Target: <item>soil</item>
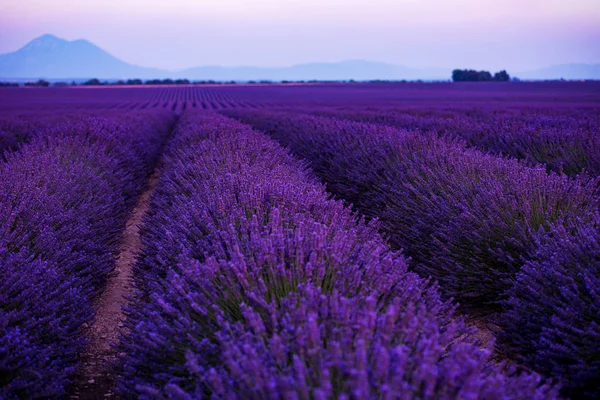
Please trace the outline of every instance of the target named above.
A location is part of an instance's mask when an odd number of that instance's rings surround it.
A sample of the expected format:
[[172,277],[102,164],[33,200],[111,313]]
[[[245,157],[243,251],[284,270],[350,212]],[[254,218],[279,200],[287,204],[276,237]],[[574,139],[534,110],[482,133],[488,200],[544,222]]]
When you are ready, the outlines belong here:
[[[469,325],[477,328],[477,332],[473,336],[481,345],[481,346],[485,348],[489,348],[495,340],[494,329],[493,324],[486,322],[481,319],[476,318],[467,316],[465,322]],[[493,357],[497,357],[497,353],[493,353]]]

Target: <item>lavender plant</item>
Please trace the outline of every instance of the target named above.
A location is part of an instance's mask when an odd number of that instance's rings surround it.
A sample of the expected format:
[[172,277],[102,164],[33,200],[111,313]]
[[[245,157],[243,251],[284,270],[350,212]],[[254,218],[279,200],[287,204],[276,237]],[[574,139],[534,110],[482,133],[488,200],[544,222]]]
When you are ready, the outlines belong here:
[[359,108],[325,109],[304,109],[305,112],[362,122],[366,122],[393,126],[401,129],[425,132],[434,132],[440,135],[460,138],[469,146],[498,155],[503,155],[521,159],[533,165],[542,163],[550,171],[563,172],[570,176],[585,172],[594,176],[600,176],[600,141],[597,133],[600,127],[597,110],[586,108],[538,108],[530,109],[526,107],[508,108],[484,104],[476,106],[445,109],[441,106],[410,108],[387,108],[377,107],[370,109]]
[[[508,327],[504,334],[506,341],[516,340],[515,352],[529,352],[538,337],[535,332],[547,331],[544,351],[520,358],[525,364],[540,369],[570,385],[580,385],[581,378],[576,376],[571,368],[578,369],[583,376],[595,375],[597,369],[583,353],[589,354],[589,338],[574,339],[565,346],[565,334],[557,332],[553,324],[567,317],[551,317],[562,309],[571,311],[578,330],[595,333],[596,324],[587,311],[573,311],[576,304],[596,304],[594,292],[579,289],[567,299],[554,294],[547,301],[539,291],[542,286],[552,293],[560,291],[565,281],[550,281],[546,274],[554,274],[549,254],[561,248],[554,235],[550,235],[545,250],[540,248],[539,236],[562,227],[587,226],[597,207],[596,181],[583,178],[570,179],[563,175],[547,174],[543,168],[531,168],[514,161],[482,154],[465,148],[458,142],[429,135],[398,131],[391,128],[275,113],[247,113],[235,112],[237,116],[268,132],[308,159],[332,191],[351,201],[368,216],[381,218],[382,227],[396,246],[405,248],[416,262],[415,270],[439,279],[442,290],[450,296],[460,299],[464,308],[470,311],[483,311],[488,315],[505,310],[506,304],[512,304],[515,308],[503,325]],[[529,280],[517,276],[526,260],[547,269],[545,273],[537,272],[538,285],[526,290]],[[582,235],[569,243],[580,251],[579,256],[594,257]],[[547,311],[538,310],[539,303],[546,301]],[[525,331],[523,321],[529,318],[531,325]],[[565,353],[571,353],[575,361],[567,361]],[[572,274],[579,274],[582,269],[572,268]],[[569,258],[565,265],[571,266],[575,261]]]
[[[164,170],[143,231],[144,251],[136,270],[137,302],[129,311],[128,334],[121,340],[120,393],[126,397],[157,398],[242,397],[257,398],[274,397],[292,398],[329,393],[324,385],[331,385],[330,394],[353,397],[375,397],[398,388],[432,397],[437,393],[453,397],[469,392],[475,399],[497,391],[511,398],[556,397],[556,387],[541,385],[538,375],[506,375],[489,364],[489,349],[481,351],[460,318],[453,317],[454,305],[440,300],[437,287],[407,271],[406,261],[400,254],[390,251],[373,223],[367,224],[340,203],[331,199],[303,165],[274,142],[245,126],[217,115],[188,113],[182,117],[163,163]],[[374,357],[362,363],[367,348],[394,355],[393,370],[387,378]],[[322,326],[322,338],[307,344],[302,337],[316,326]],[[398,355],[410,357],[410,366],[404,369]],[[460,373],[458,366],[470,365],[469,373]],[[330,376],[316,379],[330,367]],[[315,320],[302,321],[307,312]],[[256,370],[244,369],[256,365]]]
[[53,124],[58,123],[63,119],[67,119],[69,115],[65,113],[51,114],[40,112],[31,112],[27,113],[11,113],[0,115],[0,160],[4,160],[4,153],[8,151],[13,151],[31,140],[45,129]]
[[[448,399],[469,398],[478,399],[534,398],[544,399],[557,397],[556,387],[541,385],[539,376],[511,372],[500,373],[488,363],[489,352],[467,343],[456,344],[456,325],[442,330],[423,303],[416,301],[415,293],[400,295],[383,306],[376,296],[357,298],[345,298],[336,292],[325,294],[311,286],[305,286],[282,302],[280,306],[243,306],[243,320],[232,324],[223,319],[217,337],[222,361],[212,368],[203,368],[198,355],[187,353],[187,364],[210,388],[214,398],[232,398],[241,397],[251,399],[278,398],[295,399],[326,398]],[[184,394],[180,387],[171,384],[167,389],[176,398],[194,399],[198,392]]]
[[600,272],[600,218],[597,214],[590,223],[555,224],[548,234],[538,237],[539,245],[535,256],[524,265],[509,293],[510,297],[506,300],[507,312],[500,321],[503,331],[499,339],[503,350],[535,369],[550,376],[560,377],[564,384],[563,394],[571,398],[598,398],[600,394]]
[[93,298],[102,290],[108,275],[112,272],[120,234],[129,208],[133,203],[165,138],[172,120],[166,115],[119,114],[111,118],[82,117],[77,123],[53,126],[46,136],[39,136],[16,152],[7,154],[6,162],[0,164],[0,325],[0,398],[60,397],[64,395],[77,366],[77,357],[83,346],[82,326],[93,317]]
[[400,131],[395,128],[284,113],[232,111],[233,115],[268,133],[293,149],[295,153],[309,160],[311,166],[327,184],[329,190],[354,204],[357,209],[370,218],[379,218],[382,228],[396,248],[403,248],[415,260],[415,269],[438,280],[447,296],[458,299],[464,309],[488,314],[498,310],[504,291],[510,288],[522,264],[522,259],[535,248],[535,235],[539,229],[547,228],[551,222],[561,218],[568,220],[588,214],[598,207],[596,181],[583,178],[571,179],[563,175],[549,174],[542,167],[532,168],[515,161],[487,155],[465,147],[460,141],[419,133]]

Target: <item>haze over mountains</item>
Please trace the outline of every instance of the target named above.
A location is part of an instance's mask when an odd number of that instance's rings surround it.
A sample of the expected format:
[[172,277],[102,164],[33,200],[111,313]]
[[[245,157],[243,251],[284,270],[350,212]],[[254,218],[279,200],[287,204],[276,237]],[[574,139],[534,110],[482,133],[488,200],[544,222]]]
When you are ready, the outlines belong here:
[[[419,69],[378,62],[354,60],[331,63],[313,63],[301,64],[288,67],[236,67],[204,66],[173,71],[136,66],[118,59],[87,40],[68,41],[52,35],[44,35],[33,40],[20,49],[12,53],[0,54],[0,79],[87,79],[91,78],[106,79],[121,79],[138,78],[143,79],[186,78],[192,80],[271,80],[275,81],[288,80],[376,80],[449,80],[452,70],[444,68]],[[537,70],[510,74],[523,79],[600,79],[600,64],[565,64]]]

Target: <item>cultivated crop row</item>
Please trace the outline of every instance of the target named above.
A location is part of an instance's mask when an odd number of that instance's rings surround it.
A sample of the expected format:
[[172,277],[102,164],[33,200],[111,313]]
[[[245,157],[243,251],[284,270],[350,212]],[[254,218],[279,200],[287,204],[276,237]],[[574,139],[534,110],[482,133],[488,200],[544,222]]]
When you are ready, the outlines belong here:
[[68,121],[68,115],[64,113],[59,114],[49,113],[22,113],[20,114],[10,114],[0,116],[0,160],[3,159],[5,151],[13,151],[19,148],[23,144],[28,142],[41,133],[49,130],[56,125]]
[[600,394],[597,381],[600,369],[600,305],[598,294],[600,278],[597,181],[546,172],[544,167],[530,167],[515,160],[496,157],[465,148],[462,142],[421,132],[408,132],[389,127],[287,113],[235,111],[233,115],[272,136],[309,161],[312,168],[327,184],[328,190],[354,204],[367,217],[380,219],[382,229],[396,248],[403,248],[412,258],[411,266],[422,275],[434,277],[447,297],[458,299],[463,309],[473,315],[480,315],[500,326],[501,350],[522,363],[561,380],[565,386],[564,395],[595,398]]
[[[188,109],[210,110],[236,108],[257,108],[265,105],[266,101],[260,97],[250,96],[242,89],[231,88],[189,87],[153,87],[101,88],[84,88],[50,88],[42,91],[38,89],[26,89],[0,93],[0,111],[40,111],[45,112],[56,110],[64,114],[64,110],[75,111],[137,110],[148,109],[166,109],[180,113]],[[10,99],[4,104],[2,96],[6,93]],[[269,103],[271,107],[277,105]]]
[[462,139],[470,146],[499,155],[503,155],[521,159],[533,164],[544,164],[549,170],[574,175],[585,171],[594,176],[600,176],[600,115],[597,110],[582,108],[569,109],[557,108],[530,109],[526,108],[500,109],[496,106],[485,105],[477,108],[443,110],[439,108],[394,109],[378,108],[369,109],[314,110],[306,109],[307,112],[360,122],[366,122],[392,126],[406,130],[433,132]]
[[113,268],[119,239],[127,214],[149,173],[173,122],[170,114],[115,114],[108,118],[81,115],[65,124],[58,123],[44,135],[37,136],[17,152],[7,153],[5,162],[0,162],[0,398],[56,398],[63,395],[72,381],[85,340],[82,331],[93,317],[93,301],[100,292]]
[[419,108],[434,110],[459,107],[473,109],[495,107],[500,109],[519,108],[528,111],[529,107],[556,110],[573,107],[588,108],[587,114],[598,113],[600,86],[597,82],[557,82],[506,84],[481,82],[474,84],[383,83],[272,85],[252,85],[152,86],[100,87],[0,88],[0,110],[40,110],[107,109],[113,107],[140,107],[146,103],[146,108],[159,108],[166,104],[187,104],[187,108],[210,109],[235,108],[272,108],[293,107],[297,108],[318,107],[350,107],[360,112],[366,109]]
[[460,318],[453,316],[454,306],[440,300],[437,287],[409,272],[403,255],[390,251],[373,223],[366,224],[341,203],[332,199],[306,168],[279,145],[249,127],[215,114],[185,113],[179,123],[165,157],[160,181],[145,221],[143,235],[144,249],[136,270],[136,304],[129,310],[128,333],[121,345],[120,390],[125,397],[174,398],[302,398],[421,398],[544,399],[557,397],[556,389],[540,383],[538,375],[501,372],[489,362],[490,349],[480,348]]

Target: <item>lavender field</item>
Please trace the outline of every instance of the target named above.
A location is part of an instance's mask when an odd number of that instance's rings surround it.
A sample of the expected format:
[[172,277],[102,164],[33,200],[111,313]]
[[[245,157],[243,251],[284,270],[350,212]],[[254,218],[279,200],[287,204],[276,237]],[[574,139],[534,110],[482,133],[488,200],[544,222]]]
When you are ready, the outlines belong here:
[[597,399],[600,389],[600,82],[558,82],[265,84],[100,87],[0,88],[0,399],[63,398],[108,399]]

